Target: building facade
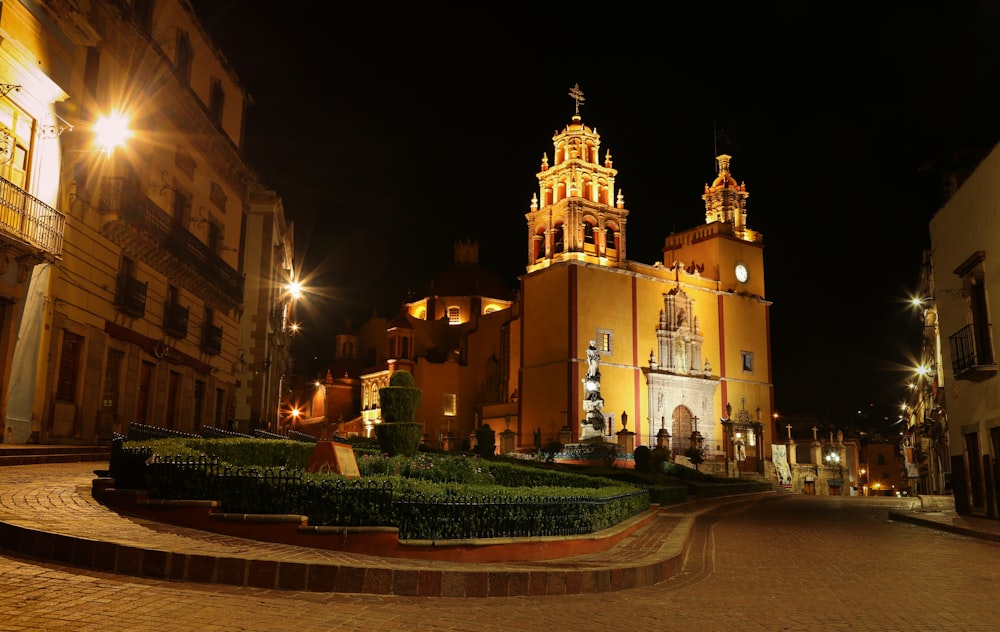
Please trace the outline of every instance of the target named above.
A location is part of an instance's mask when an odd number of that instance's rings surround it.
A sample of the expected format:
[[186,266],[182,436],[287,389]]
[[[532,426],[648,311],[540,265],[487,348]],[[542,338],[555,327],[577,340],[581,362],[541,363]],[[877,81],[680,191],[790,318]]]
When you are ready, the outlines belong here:
[[996,146],[978,165],[935,214],[929,224],[936,324],[941,338],[941,361],[936,370],[943,376],[936,404],[941,407],[930,420],[947,428],[951,481],[957,512],[993,518],[1000,517],[997,458],[1000,453],[1000,404],[997,355],[991,323],[991,309],[1000,304],[1000,215],[997,210],[1000,188],[996,175],[1000,169],[1000,146]]
[[[85,3],[46,2],[21,4],[40,24],[30,35],[54,42],[42,49],[61,63],[47,99],[53,115],[44,120],[66,125],[53,149],[60,164],[44,187],[53,207],[63,209],[66,219],[61,258],[52,264],[36,266],[30,278],[12,363],[5,416],[5,441],[58,443],[106,441],[133,422],[197,433],[203,426],[234,427],[242,377],[241,352],[267,355],[242,327],[248,249],[264,248],[260,233],[248,244],[247,227],[251,208],[280,215],[280,200],[264,191],[240,153],[249,95],[201,26],[187,0]],[[128,131],[117,144],[97,133],[112,122]],[[273,281],[253,257],[261,283]],[[269,251],[286,235],[267,236]],[[20,3],[12,2],[2,5],[4,18]]]
[[[64,203],[59,199],[59,182],[62,157],[59,140],[72,126],[57,114],[57,106],[68,98],[64,79],[72,73],[72,36],[84,41],[95,35],[86,28],[68,24],[69,35],[53,30],[47,16],[36,3],[6,2],[0,5],[0,415],[8,420],[8,399],[34,378],[34,373],[23,375],[21,366],[14,361],[20,338],[26,329],[41,335],[42,325],[34,308],[38,303],[36,278],[46,278],[51,268],[60,264],[63,254],[65,223]],[[5,423],[2,442],[25,441],[31,435],[32,423],[30,413],[25,412],[14,423]]]
[[[576,115],[553,139],[553,160],[544,155],[537,176],[539,187],[527,213],[526,269],[512,297],[476,284],[436,284],[423,297],[407,302],[399,316],[378,326],[376,345],[365,335],[358,344],[375,363],[361,376],[361,425],[367,435],[381,419],[377,393],[393,369],[410,369],[423,393],[418,419],[425,424],[427,442],[448,449],[464,447],[476,429],[487,423],[496,433],[515,433],[511,449],[526,449],[550,442],[617,441],[618,431],[635,432],[634,445],[653,445],[667,432],[674,454],[684,456],[699,435],[705,458],[760,473],[771,456],[773,396],[762,234],[747,228],[747,189],[732,176],[729,155],[719,155],[715,179],[704,187],[705,223],[665,237],[662,260],[646,264],[627,259],[628,210],[615,184],[617,173],[609,152],[601,157],[600,136]],[[601,418],[589,415],[584,381],[588,374],[587,350],[592,346],[600,371]],[[463,255],[459,244],[452,278],[475,271],[473,255]]]
[[[543,443],[568,434],[573,443],[600,433],[609,442],[622,430],[635,432],[635,445],[654,445],[661,430],[667,430],[674,455],[687,454],[694,436],[702,436],[705,460],[750,460],[749,468],[760,471],[771,453],[773,397],[762,235],[747,227],[747,187],[737,182],[730,171],[731,156],[719,155],[716,179],[704,187],[705,224],[665,237],[662,260],[645,265],[627,257],[627,211],[622,193],[614,188],[616,174],[609,151],[600,159],[600,137],[576,114],[568,126],[553,137],[554,161],[544,156],[538,176],[539,189],[526,216],[528,227],[528,261],[521,287],[518,435],[523,439],[539,432]],[[585,413],[586,349],[595,345],[599,359],[602,420]]]

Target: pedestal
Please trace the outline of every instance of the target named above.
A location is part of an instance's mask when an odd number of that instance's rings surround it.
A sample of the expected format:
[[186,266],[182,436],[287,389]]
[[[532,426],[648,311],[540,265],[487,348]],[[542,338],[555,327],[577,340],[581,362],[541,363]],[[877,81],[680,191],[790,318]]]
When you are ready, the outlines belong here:
[[627,430],[622,430],[617,433],[619,447],[627,454],[632,454],[634,450],[634,439],[635,433]]

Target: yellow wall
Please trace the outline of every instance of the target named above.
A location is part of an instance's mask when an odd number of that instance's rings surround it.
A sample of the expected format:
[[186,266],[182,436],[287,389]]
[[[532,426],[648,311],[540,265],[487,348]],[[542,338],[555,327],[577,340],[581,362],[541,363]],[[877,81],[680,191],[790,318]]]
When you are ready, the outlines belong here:
[[[759,297],[763,295],[763,260],[761,247],[710,231],[673,252],[675,259],[689,265],[688,271],[630,263],[628,270],[565,260],[523,277],[521,405],[520,445],[530,444],[533,430],[542,428],[542,442],[557,438],[560,427],[568,421],[575,440],[584,414],[582,384],[586,369],[586,349],[590,340],[597,339],[599,330],[609,330],[613,335],[612,354],[600,356],[602,412],[614,414],[613,434],[621,430],[621,413],[628,413],[628,430],[637,432],[636,445],[656,443],[649,435],[649,391],[644,370],[648,370],[650,350],[659,355],[657,332],[660,312],[664,309],[664,294],[680,287],[693,302],[694,316],[703,339],[700,371],[708,360],[711,370],[711,377],[695,376],[689,379],[712,379],[718,381],[708,411],[700,410],[698,401],[684,403],[704,420],[700,430],[714,427],[714,433],[706,433],[706,445],[721,446],[724,441],[718,419],[724,416],[727,403],[732,405],[734,415],[744,407],[757,422],[757,407],[764,427],[763,457],[769,457],[771,400],[768,304]],[[737,259],[745,262],[752,272],[746,284],[737,283],[732,267]],[[744,371],[742,351],[753,353],[753,371]],[[692,263],[705,267],[695,272]]]

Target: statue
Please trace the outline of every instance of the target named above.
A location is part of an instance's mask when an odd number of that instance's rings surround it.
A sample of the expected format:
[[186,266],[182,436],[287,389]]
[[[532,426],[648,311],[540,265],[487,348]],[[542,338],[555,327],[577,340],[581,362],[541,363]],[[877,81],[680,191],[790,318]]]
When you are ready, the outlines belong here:
[[587,359],[588,367],[587,378],[598,379],[600,375],[598,365],[600,355],[595,345],[595,341],[591,340],[587,352]]
[[740,435],[735,442],[736,452],[736,460],[741,462],[746,460],[745,445],[745,441]]

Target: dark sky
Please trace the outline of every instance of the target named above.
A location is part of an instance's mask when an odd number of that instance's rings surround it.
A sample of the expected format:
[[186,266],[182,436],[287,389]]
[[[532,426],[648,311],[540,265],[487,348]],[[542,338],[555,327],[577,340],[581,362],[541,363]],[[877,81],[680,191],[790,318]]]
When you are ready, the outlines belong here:
[[[640,11],[614,4],[619,16],[565,4],[518,13],[511,4],[438,12],[422,3],[403,9],[363,2],[348,9],[274,11],[272,2],[195,1],[206,29],[236,70],[255,102],[247,116],[245,153],[265,183],[278,191],[295,226],[297,255],[314,290],[305,322],[309,346],[326,350],[344,315],[395,314],[406,293],[452,262],[454,240],[468,236],[480,242],[480,263],[515,282],[526,266],[527,213],[543,151],[552,154],[551,136],[568,123],[574,108],[567,91],[577,83],[585,94],[582,119],[602,135],[602,152],[610,148],[629,214],[628,258],[648,263],[658,260],[665,236],[704,222],[703,186],[714,178],[716,151],[733,154],[732,173],[749,188],[748,225],[764,233],[777,411],[840,421],[858,411],[890,411],[902,396],[920,325],[903,301],[916,289],[922,250],[929,245],[927,223],[939,204],[937,181],[921,168],[958,150],[991,147],[1000,137],[997,36],[1000,14],[993,2],[952,2],[935,10],[897,1],[819,5],[804,3],[699,3],[698,7],[649,3]],[[729,142],[717,146],[715,130],[723,130]]]

